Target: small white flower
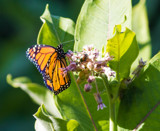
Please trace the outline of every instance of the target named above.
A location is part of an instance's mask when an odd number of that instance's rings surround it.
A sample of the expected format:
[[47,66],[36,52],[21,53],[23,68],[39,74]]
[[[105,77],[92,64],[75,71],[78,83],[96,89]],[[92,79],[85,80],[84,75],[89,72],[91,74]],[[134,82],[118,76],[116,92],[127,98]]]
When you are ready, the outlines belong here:
[[110,77],[115,75],[115,72],[110,69],[112,68],[108,67],[103,67],[102,70],[103,68],[102,72],[108,77],[109,80],[110,78]]

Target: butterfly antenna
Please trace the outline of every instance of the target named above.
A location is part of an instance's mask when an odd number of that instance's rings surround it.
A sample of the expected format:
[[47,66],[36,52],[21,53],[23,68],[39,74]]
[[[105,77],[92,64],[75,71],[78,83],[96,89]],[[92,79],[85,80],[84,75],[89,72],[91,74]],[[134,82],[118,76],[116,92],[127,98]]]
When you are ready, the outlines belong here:
[[65,47],[70,48],[74,46],[73,44],[71,45],[72,44],[67,45],[66,43],[73,42],[75,40],[73,39],[74,40],[70,40],[63,42],[62,41],[62,45]]
[[62,42],[63,44],[67,43],[72,42],[75,40],[73,39],[74,40],[70,40],[68,41]]
[[59,43],[61,43],[60,39],[58,35],[58,33],[55,27],[55,25],[52,19],[53,27],[54,25],[53,29],[55,30],[55,33]]

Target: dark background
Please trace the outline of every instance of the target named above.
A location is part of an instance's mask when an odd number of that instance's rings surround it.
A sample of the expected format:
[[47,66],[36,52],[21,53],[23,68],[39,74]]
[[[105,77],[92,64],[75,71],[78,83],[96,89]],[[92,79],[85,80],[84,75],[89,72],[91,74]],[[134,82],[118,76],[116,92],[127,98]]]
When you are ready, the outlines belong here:
[[[6,75],[10,73],[13,75],[13,78],[21,76],[27,76],[33,80],[31,81],[43,84],[42,78],[41,76],[32,63],[28,61],[25,55],[25,52],[27,48],[36,43],[38,33],[42,23],[39,18],[42,14],[44,10],[47,3],[49,3],[51,13],[59,16],[68,17],[72,19],[76,22],[77,17],[82,5],[85,0],[24,0],[0,0],[0,81],[0,126],[0,130],[5,131],[30,131],[34,130],[34,124],[35,120],[32,116],[37,110],[38,106],[34,104],[28,96],[23,91],[19,89],[15,89],[6,83]],[[160,48],[160,0],[147,0],[147,7],[152,46],[152,56],[156,54]],[[137,0],[133,0],[133,5],[139,1]]]

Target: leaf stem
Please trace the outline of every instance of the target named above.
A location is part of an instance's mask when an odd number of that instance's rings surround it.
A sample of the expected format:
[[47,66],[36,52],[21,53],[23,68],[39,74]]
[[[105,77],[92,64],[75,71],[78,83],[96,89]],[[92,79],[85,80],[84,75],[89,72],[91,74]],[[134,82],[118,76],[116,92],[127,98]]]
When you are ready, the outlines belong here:
[[75,75],[72,73],[74,79],[77,87],[80,93],[82,99],[87,110],[91,120],[96,131],[98,131],[97,127],[96,126],[92,116],[90,112],[86,102],[82,93],[79,86],[76,81]]
[[110,129],[108,130],[113,131],[117,131],[117,127],[116,114],[116,103],[115,102],[109,101],[109,115]]
[[109,131],[117,131],[117,127],[116,114],[116,100],[113,100],[112,96],[113,97],[110,91],[110,89],[107,77],[103,74],[101,75],[103,76],[101,76],[104,83],[104,85],[106,89],[107,94],[109,103]]

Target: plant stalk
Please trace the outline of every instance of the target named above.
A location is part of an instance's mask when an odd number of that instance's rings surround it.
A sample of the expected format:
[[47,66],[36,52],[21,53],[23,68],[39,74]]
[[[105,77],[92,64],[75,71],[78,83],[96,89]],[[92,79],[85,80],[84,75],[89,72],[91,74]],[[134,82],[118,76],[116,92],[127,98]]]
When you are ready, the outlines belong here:
[[108,96],[109,106],[109,131],[117,131],[117,126],[116,111],[116,100],[113,100],[112,95],[110,91],[110,89],[107,77],[104,75],[101,76],[105,86],[107,95]]
[[109,131],[117,131],[117,127],[116,114],[116,102],[114,101],[113,103],[110,99],[109,102]]

